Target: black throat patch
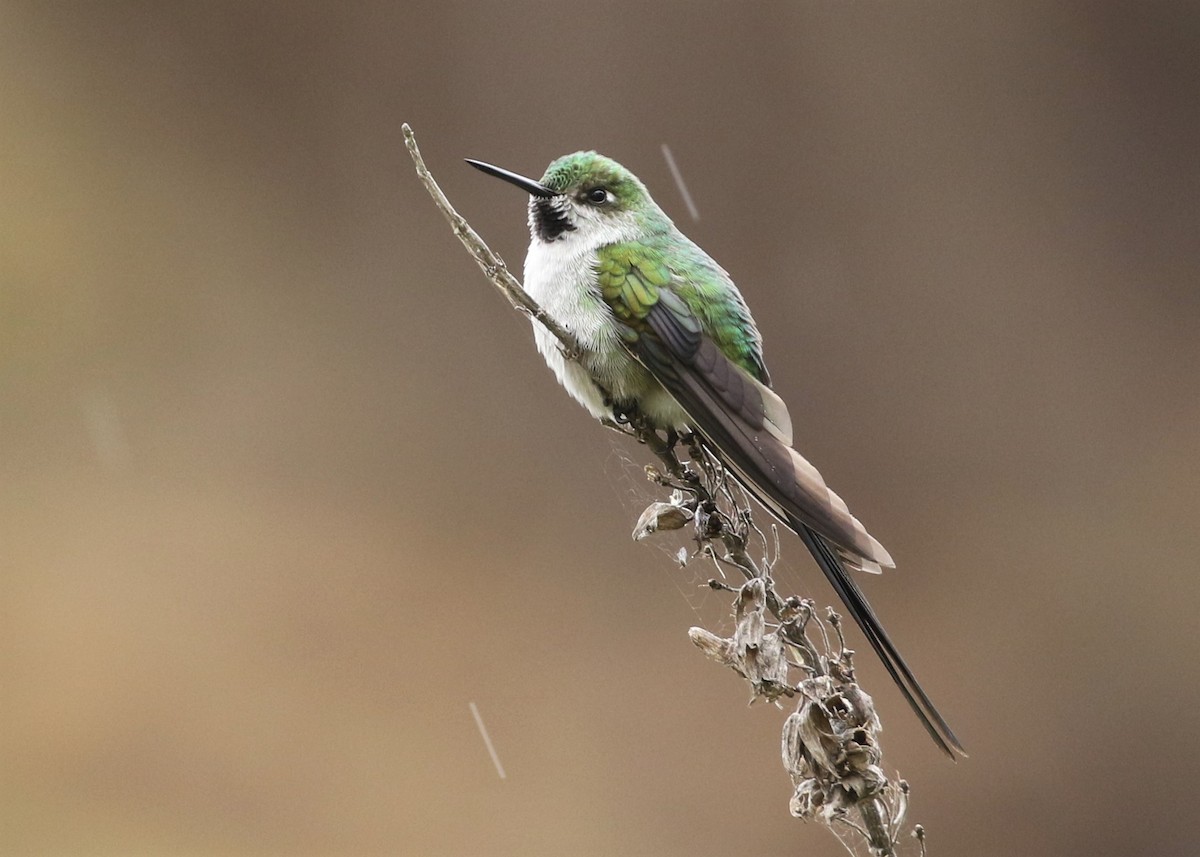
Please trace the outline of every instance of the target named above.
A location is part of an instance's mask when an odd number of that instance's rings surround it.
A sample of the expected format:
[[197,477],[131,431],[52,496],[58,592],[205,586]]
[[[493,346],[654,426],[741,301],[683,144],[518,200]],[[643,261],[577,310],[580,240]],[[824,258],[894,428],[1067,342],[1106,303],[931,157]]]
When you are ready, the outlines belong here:
[[558,239],[565,231],[574,231],[575,227],[568,219],[565,208],[569,203],[560,197],[551,198],[535,198],[531,200],[531,219],[535,233],[539,239],[545,242],[551,242]]

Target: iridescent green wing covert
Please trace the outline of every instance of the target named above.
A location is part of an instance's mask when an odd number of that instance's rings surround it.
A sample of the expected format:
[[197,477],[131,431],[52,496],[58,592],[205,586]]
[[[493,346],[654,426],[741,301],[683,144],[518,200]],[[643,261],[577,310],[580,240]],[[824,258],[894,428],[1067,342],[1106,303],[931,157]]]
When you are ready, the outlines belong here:
[[748,310],[738,293],[724,280],[724,273],[705,269],[714,264],[697,249],[698,259],[687,259],[690,276],[686,283],[672,271],[664,253],[652,245],[637,243],[609,245],[599,251],[599,282],[603,297],[618,319],[636,331],[643,330],[651,309],[657,305],[664,289],[669,293],[664,309],[677,311],[683,325],[698,325],[709,334],[722,354],[760,383],[770,385],[769,375],[762,359],[761,342]]
[[[735,415],[755,432],[767,432],[787,447],[791,442],[791,425],[785,404],[768,388],[769,377],[762,358],[761,340],[741,296],[714,263],[695,247],[696,258],[682,259],[687,278],[672,265],[669,257],[652,244],[628,243],[605,246],[598,253],[598,281],[602,297],[614,315],[627,348],[675,397],[703,435],[719,414]],[[698,384],[705,389],[704,403],[688,390]]]

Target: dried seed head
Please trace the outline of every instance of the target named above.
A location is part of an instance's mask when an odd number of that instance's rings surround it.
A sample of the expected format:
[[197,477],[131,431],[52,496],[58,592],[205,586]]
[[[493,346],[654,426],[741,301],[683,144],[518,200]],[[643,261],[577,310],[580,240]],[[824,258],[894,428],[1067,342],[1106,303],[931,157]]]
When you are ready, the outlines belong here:
[[694,513],[680,491],[673,491],[668,502],[654,502],[647,507],[638,520],[632,535],[635,540],[640,540],[657,531],[680,529],[693,519]]
[[815,676],[801,682],[799,689],[804,699],[785,724],[782,743],[783,763],[793,781],[795,791],[790,805],[793,813],[805,818],[820,817],[828,822],[861,801],[881,795],[889,783],[879,764],[882,759],[877,737],[880,727],[871,698],[855,684],[840,684],[828,676]]
[[688,632],[690,640],[708,656],[714,660],[726,666],[733,666],[730,650],[731,641],[698,627],[692,627]]

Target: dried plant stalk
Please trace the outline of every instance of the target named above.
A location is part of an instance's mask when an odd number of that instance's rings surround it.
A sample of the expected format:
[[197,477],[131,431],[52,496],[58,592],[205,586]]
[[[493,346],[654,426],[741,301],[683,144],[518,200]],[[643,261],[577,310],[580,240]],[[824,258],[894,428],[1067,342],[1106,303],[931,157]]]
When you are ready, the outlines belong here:
[[[666,500],[653,502],[641,515],[632,535],[637,539],[690,526],[695,547],[690,558],[706,557],[743,575],[745,583],[736,587],[714,578],[708,586],[733,593],[734,633],[729,639],[695,626],[688,636],[707,656],[742,675],[751,687],[751,699],[781,705],[784,698],[796,699],[796,709],[785,719],[781,743],[783,764],[794,785],[788,809],[796,817],[826,824],[853,855],[865,845],[873,856],[894,857],[906,822],[909,788],[905,781],[886,777],[878,736],[882,727],[870,696],[856,683],[851,650],[845,646],[839,615],[830,608],[820,617],[813,601],[779,594],[770,573],[779,556],[777,537],[772,556],[744,493],[695,436],[667,437],[635,418],[629,422],[608,424],[650,448],[662,467],[646,466],[648,478],[670,492]],[[527,294],[502,261],[454,209],[422,160],[412,129],[405,123],[401,130],[418,175],[457,236],[491,282],[516,309],[532,317],[558,339],[567,358],[578,361],[583,354],[580,344]],[[926,836],[921,825],[910,829],[924,857]],[[757,562],[749,552],[756,546],[764,550]]]

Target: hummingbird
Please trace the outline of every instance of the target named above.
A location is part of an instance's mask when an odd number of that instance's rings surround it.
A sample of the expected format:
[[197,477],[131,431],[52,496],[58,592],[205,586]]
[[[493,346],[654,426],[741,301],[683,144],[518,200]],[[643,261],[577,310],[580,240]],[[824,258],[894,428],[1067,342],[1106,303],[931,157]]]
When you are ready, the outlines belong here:
[[567,356],[555,336],[535,321],[535,344],[560,383],[596,419],[623,421],[635,415],[657,431],[694,433],[760,503],[798,535],[936,744],[952,758],[965,751],[900,654],[851,574],[895,567],[891,556],[826,484],[818,470],[793,448],[792,422],[787,407],[773,389],[764,359],[762,338],[745,301],[727,272],[676,227],[635,174],[615,161],[590,150],[554,159],[539,181],[471,158],[466,162],[529,193],[528,218],[531,240],[524,266],[524,288],[550,316],[576,337],[582,354]]

